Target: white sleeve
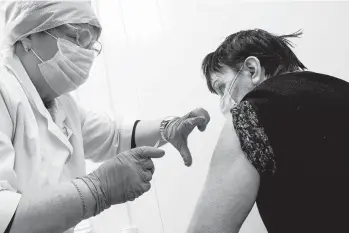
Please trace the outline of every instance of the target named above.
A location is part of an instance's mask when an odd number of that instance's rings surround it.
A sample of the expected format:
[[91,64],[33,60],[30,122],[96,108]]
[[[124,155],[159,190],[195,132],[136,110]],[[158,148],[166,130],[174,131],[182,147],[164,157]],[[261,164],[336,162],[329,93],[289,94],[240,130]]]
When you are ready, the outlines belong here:
[[133,125],[122,126],[119,122],[117,122],[106,115],[98,114],[94,112],[85,110],[80,107],[80,112],[82,124],[82,132],[84,148],[85,156],[86,159],[89,159],[95,162],[101,162],[111,158],[115,155],[131,148],[131,141]]
[[15,156],[15,152],[11,140],[13,129],[13,125],[8,109],[11,106],[6,105],[3,96],[0,92],[0,157],[0,233],[5,231],[13,216],[16,210],[22,194],[16,193],[17,183],[16,174],[14,170]]
[[15,212],[21,197],[21,195],[17,193],[10,191],[4,190],[0,190],[0,203],[1,207],[0,216],[0,232],[5,232],[5,231],[13,216]]

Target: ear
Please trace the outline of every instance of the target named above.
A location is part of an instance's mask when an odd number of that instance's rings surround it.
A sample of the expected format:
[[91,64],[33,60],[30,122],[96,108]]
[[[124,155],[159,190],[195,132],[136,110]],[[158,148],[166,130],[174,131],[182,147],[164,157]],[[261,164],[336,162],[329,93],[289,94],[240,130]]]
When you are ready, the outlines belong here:
[[256,86],[260,84],[263,81],[262,78],[263,73],[262,68],[260,64],[260,62],[258,58],[254,56],[247,57],[244,63],[246,68],[250,73],[253,85]]
[[23,47],[26,52],[30,51],[32,48],[32,40],[28,37],[27,37],[23,39],[22,38],[21,43]]

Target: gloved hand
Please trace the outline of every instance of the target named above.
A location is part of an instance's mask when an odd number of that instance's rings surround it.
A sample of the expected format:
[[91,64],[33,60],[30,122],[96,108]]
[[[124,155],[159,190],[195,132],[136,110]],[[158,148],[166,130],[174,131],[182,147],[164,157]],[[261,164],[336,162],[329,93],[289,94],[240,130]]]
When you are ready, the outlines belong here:
[[191,166],[192,160],[191,154],[187,144],[187,139],[189,135],[193,130],[197,126],[202,133],[206,128],[206,127],[210,120],[210,116],[206,110],[201,108],[199,108],[192,111],[184,116],[180,118],[176,118],[169,122],[165,128],[163,132],[164,139],[173,145],[180,153],[184,161],[186,166]]
[[151,158],[160,158],[166,153],[162,150],[151,147],[141,147],[123,152],[119,154],[115,157],[105,162],[97,169],[85,177],[80,178],[87,184],[96,200],[97,206],[96,212],[94,216],[113,205],[123,203],[134,200],[149,190],[151,186],[150,184],[155,168]]

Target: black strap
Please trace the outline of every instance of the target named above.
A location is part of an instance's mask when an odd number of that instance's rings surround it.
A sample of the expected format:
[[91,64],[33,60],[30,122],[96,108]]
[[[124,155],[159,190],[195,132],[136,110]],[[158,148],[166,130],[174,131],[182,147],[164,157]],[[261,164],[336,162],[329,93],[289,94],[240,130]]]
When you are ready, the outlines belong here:
[[136,120],[138,121],[135,121],[133,128],[131,140],[131,149],[138,147],[136,146],[135,137],[135,133],[137,125],[140,121],[141,120]]

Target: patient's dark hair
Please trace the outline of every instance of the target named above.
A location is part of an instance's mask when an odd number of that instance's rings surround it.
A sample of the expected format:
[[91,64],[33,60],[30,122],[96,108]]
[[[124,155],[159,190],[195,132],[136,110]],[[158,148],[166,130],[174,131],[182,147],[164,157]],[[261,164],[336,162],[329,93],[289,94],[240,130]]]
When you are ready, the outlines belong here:
[[213,73],[220,72],[224,65],[234,69],[238,69],[248,56],[254,56],[258,58],[262,67],[265,69],[265,74],[267,77],[274,76],[281,73],[307,69],[300,61],[291,49],[292,45],[288,38],[297,38],[303,33],[300,30],[292,34],[277,36],[261,29],[255,29],[251,30],[240,31],[229,36],[225,40],[215,51],[206,55],[202,63],[202,69],[206,79],[209,90],[213,93],[216,93],[211,84],[211,76]]

